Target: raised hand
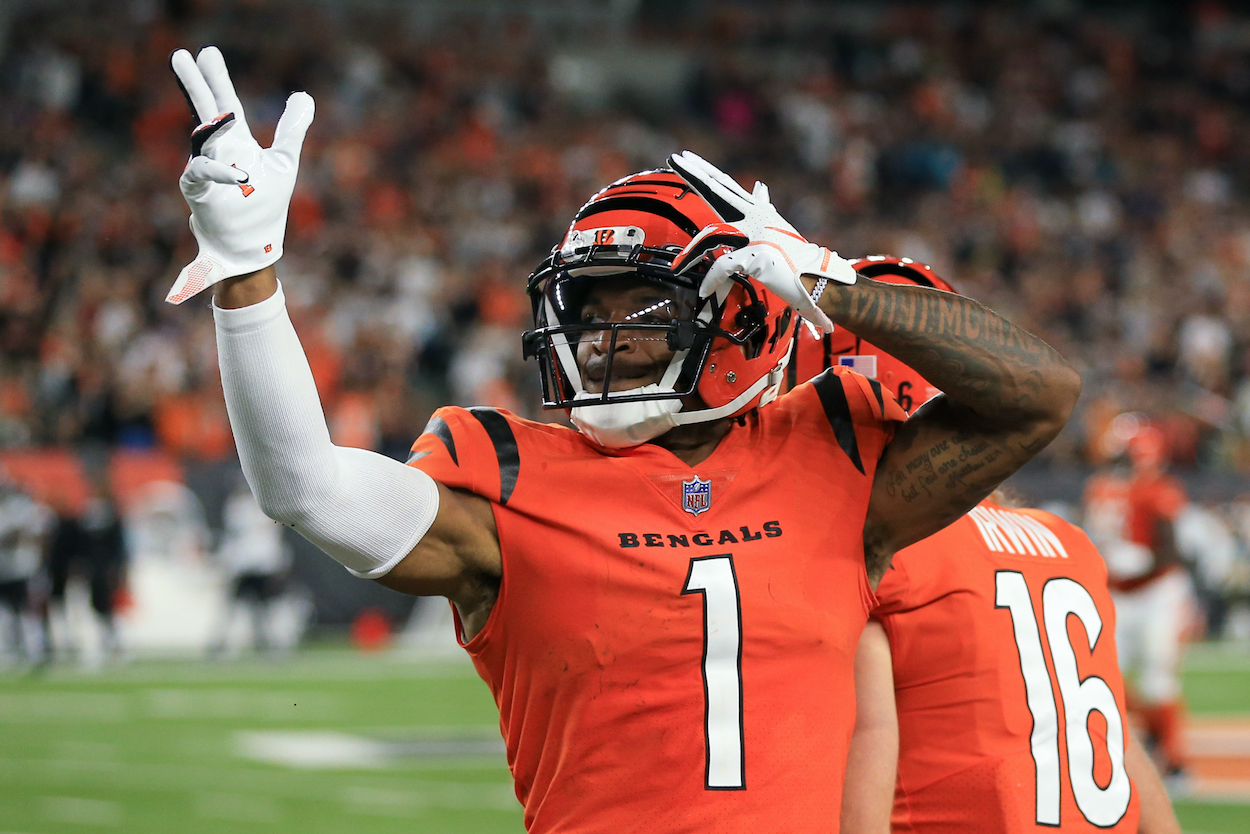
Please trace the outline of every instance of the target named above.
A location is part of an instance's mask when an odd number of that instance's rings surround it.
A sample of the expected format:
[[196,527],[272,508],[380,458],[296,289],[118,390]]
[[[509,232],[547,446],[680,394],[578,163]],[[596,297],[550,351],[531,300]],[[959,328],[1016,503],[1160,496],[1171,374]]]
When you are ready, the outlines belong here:
[[[849,285],[855,283],[857,275],[850,263],[832,251],[807,241],[777,211],[770,200],[767,185],[757,182],[752,193],[748,192],[730,177],[692,152],[684,151],[668,158],[670,166],[720,213],[724,221],[749,238],[749,244],[720,256],[709,270],[700,287],[700,296],[709,296],[726,284],[735,273],[749,275],[775,293],[806,319],[826,332],[832,332],[833,324],[815,302],[828,279]],[[806,274],[818,277],[818,292],[810,296],[799,277]]]
[[197,259],[183,268],[165,300],[176,305],[226,278],[255,272],[276,262],[282,255],[289,202],[294,188],[303,141],[314,114],[314,101],[305,91],[290,95],[270,148],[262,149],[253,137],[219,49],[209,45],[194,59],[187,50],[177,50],[171,55],[170,64],[200,123],[191,135],[191,155],[178,184],[191,210],[190,226],[200,247]]

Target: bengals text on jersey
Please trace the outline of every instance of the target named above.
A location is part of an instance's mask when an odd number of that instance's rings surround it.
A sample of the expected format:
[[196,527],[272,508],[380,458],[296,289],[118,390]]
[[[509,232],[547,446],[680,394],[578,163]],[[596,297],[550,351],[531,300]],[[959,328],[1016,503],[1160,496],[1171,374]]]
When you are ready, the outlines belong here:
[[862,531],[875,465],[904,414],[876,383],[839,368],[746,415],[707,460],[692,468],[653,443],[606,453],[577,432],[488,409],[441,408],[414,445],[411,462],[444,484],[483,495],[492,501],[503,556],[502,585],[484,628],[464,645],[498,704],[508,758],[530,832],[737,832],[830,830],[836,823],[854,712],[852,665],[858,638],[874,600],[865,571]]

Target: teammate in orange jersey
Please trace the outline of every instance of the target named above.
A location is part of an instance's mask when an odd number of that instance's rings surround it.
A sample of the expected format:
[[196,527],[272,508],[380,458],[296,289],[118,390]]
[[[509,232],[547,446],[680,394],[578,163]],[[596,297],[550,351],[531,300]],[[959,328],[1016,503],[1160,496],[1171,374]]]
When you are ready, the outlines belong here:
[[[853,806],[843,814],[847,834],[886,829],[896,832],[953,832],[1112,831],[1180,834],[1163,786],[1146,753],[1132,736],[1126,718],[1123,684],[1116,661],[1115,616],[1100,555],[1080,529],[1043,511],[1011,508],[987,500],[953,525],[899,553],[877,589],[879,603],[864,636],[857,665],[857,696],[869,711],[885,709],[892,692],[897,716],[897,778],[860,791],[849,775],[846,798],[875,796],[875,807]],[[892,803],[885,785],[894,785]]]
[[1173,526],[1188,500],[1183,486],[1176,478],[1167,474],[1168,448],[1163,434],[1134,415],[1122,416],[1129,428],[1125,450],[1132,470],[1127,481],[1113,471],[1092,477],[1086,489],[1086,520],[1092,536],[1108,559],[1112,592],[1119,617],[1117,632],[1122,670],[1130,676],[1131,711],[1142,719],[1173,790],[1185,789],[1185,757],[1182,734],[1183,708],[1179,671],[1186,630],[1191,619],[1193,602],[1191,579],[1182,564]]
[[[1179,831],[1158,778],[1140,746],[1127,735],[1123,687],[1116,661],[1115,621],[1102,560],[1082,531],[1042,511],[1010,509],[988,499],[954,524],[899,553],[877,589],[878,606],[862,638],[856,663],[858,715],[843,805],[843,832],[1026,832],[1054,826],[1066,831]],[[926,392],[930,385],[904,364],[848,333],[836,333],[822,341],[807,333],[797,351],[820,344],[829,360],[885,375],[892,390]],[[928,267],[896,258],[876,257],[853,262],[858,270],[871,270],[879,280],[948,288]],[[818,372],[823,351],[811,351],[803,371]]]
[[[626,177],[593,196],[528,283],[536,323],[522,343],[541,365],[546,404],[569,410],[576,429],[540,424],[494,409],[441,408],[415,444],[409,467],[363,450],[333,446],[274,271],[304,132],[312,118],[312,98],[294,93],[268,150],[253,141],[219,52],[206,48],[197,58],[179,50],[170,59],[201,121],[181,184],[201,251],[169,292],[175,302],[216,283],[214,309],[223,388],[244,471],[261,505],[359,575],[408,593],[448,596],[454,607],[460,637],[498,703],[508,757],[530,832],[742,832],[835,830],[853,718],[853,659],[876,583],[894,551],[930,534],[965,512],[1059,432],[1079,393],[1079,377],[1048,346],[972,301],[923,289],[861,281],[847,261],[801,237],[774,209],[762,184],[749,192],[692,153],[671,156],[670,167]],[[826,330],[847,325],[914,364],[947,392],[909,419],[876,382],[847,371],[830,372],[772,402],[784,376],[797,312]]]

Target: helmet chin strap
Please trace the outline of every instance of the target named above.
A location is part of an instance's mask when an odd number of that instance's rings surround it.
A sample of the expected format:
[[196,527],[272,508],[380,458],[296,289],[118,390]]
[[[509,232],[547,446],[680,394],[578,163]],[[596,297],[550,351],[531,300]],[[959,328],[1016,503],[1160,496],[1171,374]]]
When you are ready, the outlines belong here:
[[[776,398],[778,388],[782,379],[784,370],[788,363],[788,351],[781,362],[768,374],[761,378],[728,403],[720,407],[703,409],[686,413],[672,415],[677,426],[717,420],[733,414],[747,404],[759,393],[764,390],[760,405],[764,405]],[[771,392],[767,391],[768,388],[772,388]]]
[[[733,414],[763,392],[759,402],[761,406],[775,399],[789,361],[790,351],[785,351],[778,365],[768,374],[758,380],[731,401],[720,407],[681,413],[682,403],[679,399],[638,401],[573,407],[570,411],[570,419],[579,430],[602,447],[613,449],[627,448],[645,443],[678,426],[714,421]],[[654,383],[620,393],[627,394],[641,394],[660,393],[666,389],[661,384]],[[597,399],[599,395],[585,393],[576,395],[578,399]]]
[[[674,420],[683,403],[678,399],[622,402],[581,406],[570,408],[570,419],[580,431],[600,446],[611,449],[627,448],[645,443],[679,424]],[[627,395],[661,393],[667,391],[659,383],[651,384],[620,393]],[[597,400],[599,395],[579,392],[577,399]]]

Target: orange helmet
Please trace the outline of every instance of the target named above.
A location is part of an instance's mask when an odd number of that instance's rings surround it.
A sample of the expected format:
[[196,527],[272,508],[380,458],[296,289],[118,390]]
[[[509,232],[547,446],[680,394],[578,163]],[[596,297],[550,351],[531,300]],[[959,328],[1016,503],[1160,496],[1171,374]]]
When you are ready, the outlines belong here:
[[[578,211],[564,238],[530,277],[528,285],[535,325],[522,336],[525,357],[536,357],[541,364],[544,406],[568,408],[574,423],[604,445],[631,445],[642,442],[673,425],[739,415],[774,397],[780,387],[794,333],[793,312],[783,300],[752,279],[738,275],[722,290],[700,299],[698,286],[716,257],[749,242],[739,231],[726,225],[719,211],[672,170],[658,169],[627,176],[599,191]],[[606,333],[609,339],[664,340],[674,355],[661,382],[617,391],[605,383],[600,394],[586,391],[576,359],[578,340],[599,338]],[[632,278],[656,288],[655,300],[620,321],[601,321],[582,312],[599,281]],[[681,399],[697,393],[707,408],[686,411]],[[605,378],[612,378],[611,350]]]
[[[834,365],[846,366],[865,376],[876,379],[896,397],[902,407],[909,413],[940,392],[910,367],[839,326],[832,334],[822,336],[807,327],[800,327],[788,373],[791,387],[809,379]],[[887,283],[928,287],[948,292],[957,291],[928,266],[908,258],[880,255],[873,255],[854,261],[852,265],[860,276]]]

